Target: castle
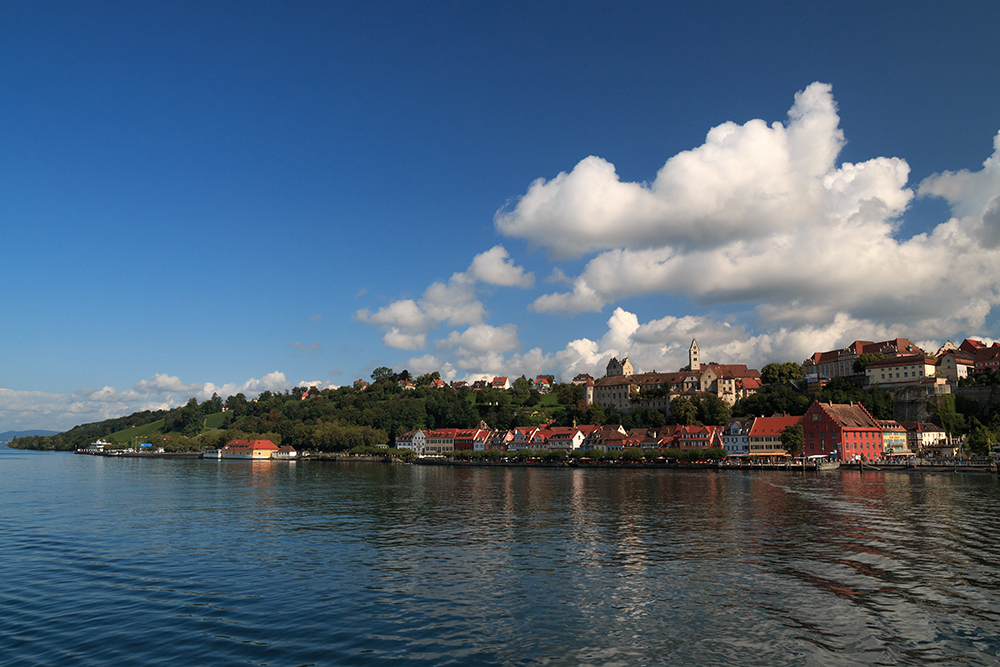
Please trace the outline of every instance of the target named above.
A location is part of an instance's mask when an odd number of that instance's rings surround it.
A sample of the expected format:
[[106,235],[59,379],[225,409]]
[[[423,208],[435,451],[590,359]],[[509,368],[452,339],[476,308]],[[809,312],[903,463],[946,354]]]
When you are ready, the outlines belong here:
[[630,360],[626,357],[621,360],[612,357],[608,363],[605,377],[586,388],[588,404],[597,404],[603,407],[614,407],[618,412],[631,413],[639,406],[665,411],[668,415],[670,401],[677,396],[715,395],[729,405],[733,405],[738,399],[756,392],[760,385],[760,372],[741,364],[709,364],[702,367],[699,346],[694,338],[688,351],[689,361],[688,370],[668,373],[635,373]]

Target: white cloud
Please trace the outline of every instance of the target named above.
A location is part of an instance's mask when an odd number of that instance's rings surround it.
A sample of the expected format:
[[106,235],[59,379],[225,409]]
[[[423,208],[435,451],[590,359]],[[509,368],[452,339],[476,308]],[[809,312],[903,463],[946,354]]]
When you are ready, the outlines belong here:
[[455,347],[471,352],[486,352],[491,351],[506,352],[517,348],[519,344],[516,327],[508,324],[501,327],[496,327],[485,324],[480,324],[469,327],[461,333],[454,331],[444,341],[439,341],[439,345],[446,347]]
[[530,287],[534,284],[534,273],[525,273],[523,267],[515,266],[512,260],[508,259],[508,252],[502,245],[496,245],[488,251],[479,254],[475,256],[468,270],[468,274],[475,279],[488,284],[501,286]]
[[99,421],[146,410],[163,410],[181,406],[193,397],[200,401],[208,400],[214,392],[223,398],[240,393],[253,397],[264,391],[282,392],[293,388],[282,372],[275,371],[258,378],[252,378],[242,383],[229,383],[219,386],[212,383],[184,383],[179,377],[157,372],[152,378],[142,380],[131,388],[120,391],[111,386],[96,388],[82,388],[70,394],[18,391],[0,388],[0,422],[5,430],[21,430],[38,429],[64,431],[77,425]]
[[[609,317],[607,330],[595,337],[580,336],[553,353],[536,347],[522,354],[516,325],[490,326],[476,284],[534,287],[534,275],[519,267],[502,245],[475,256],[467,271],[430,287],[419,301],[409,303],[409,319],[400,301],[373,314],[360,310],[357,318],[383,328],[390,345],[417,350],[434,341],[438,354],[416,358],[426,365],[443,364],[466,377],[554,372],[567,379],[580,372],[602,373],[609,356],[630,356],[640,369],[673,370],[686,364],[690,338],[698,338],[706,359],[760,366],[770,361],[801,360],[818,350],[833,349],[857,339],[879,340],[901,336],[930,342],[957,337],[956,332],[982,331],[993,308],[1000,302],[1000,133],[993,139],[994,152],[978,171],[943,172],[923,180],[916,188],[917,196],[945,198],[952,216],[923,233],[904,235],[906,214],[914,196],[905,159],[881,156],[854,163],[836,163],[845,140],[831,86],[816,82],[797,94],[785,122],[724,123],[708,131],[703,144],[668,158],[651,183],[623,182],[610,162],[592,155],[554,178],[536,180],[513,206],[495,214],[497,232],[523,240],[557,258],[582,258],[587,262],[575,277],[554,265],[545,281],[551,293],[532,294],[528,314],[598,312],[625,299],[665,293],[704,309],[701,315],[645,320],[618,306]],[[430,334],[444,323],[452,330],[438,336]],[[738,315],[711,314],[712,308]]]
[[1000,294],[1000,134],[994,141],[996,151],[979,172],[946,172],[924,180],[919,187],[920,196],[944,196],[956,216],[927,233],[899,239],[900,219],[914,195],[907,185],[909,167],[903,159],[879,157],[861,163],[836,165],[835,159],[844,141],[830,87],[815,83],[797,96],[786,125],[751,121],[741,126],[728,123],[712,129],[704,145],[670,158],[651,185],[619,183],[612,167],[592,157],[549,182],[536,181],[512,211],[497,215],[496,226],[503,233],[523,237],[561,257],[601,250],[572,281],[571,290],[541,295],[529,306],[536,312],[593,312],[627,297],[661,293],[685,297],[696,305],[745,304],[756,309],[759,324],[768,329],[824,328],[842,315],[851,320],[870,322],[876,328],[938,336],[981,328]]
[[505,247],[498,245],[485,252],[476,255],[466,271],[453,274],[447,283],[437,281],[428,286],[419,300],[404,299],[393,302],[373,313],[367,308],[358,310],[353,317],[357,320],[380,327],[385,331],[382,342],[391,347],[407,350],[423,349],[427,343],[427,334],[442,323],[455,327],[481,324],[487,315],[484,305],[476,296],[476,282],[499,286],[529,287],[534,284],[534,276],[512,262]]
[[671,245],[699,247],[733,241],[763,238],[794,228],[803,217],[823,200],[819,179],[829,173],[844,141],[829,84],[814,83],[796,96],[787,127],[779,123],[768,126],[763,120],[753,120],[741,126],[730,122],[711,129],[702,147],[680,153],[667,161],[652,184],[621,182],[613,165],[594,155],[583,160],[569,173],[561,173],[550,181],[536,180],[512,210],[498,212],[494,223],[502,234],[526,239],[548,249],[556,257],[575,257],[595,250]]

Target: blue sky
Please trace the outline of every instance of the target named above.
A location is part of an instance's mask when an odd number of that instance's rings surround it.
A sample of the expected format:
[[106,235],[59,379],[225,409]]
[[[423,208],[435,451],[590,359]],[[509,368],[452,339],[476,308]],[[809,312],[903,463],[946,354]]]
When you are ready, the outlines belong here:
[[995,47],[1000,11],[997,3],[775,3],[402,3],[22,3],[5,3],[0,22],[0,206],[4,327],[0,336],[0,429],[67,428],[79,423],[204,397],[312,384],[346,385],[380,365],[460,379],[489,375],[600,373],[611,356],[629,355],[639,370],[677,369],[696,335],[706,360],[751,364],[795,360],[860,339],[906,336],[929,347],[963,336],[997,339],[1000,268],[1000,62]]

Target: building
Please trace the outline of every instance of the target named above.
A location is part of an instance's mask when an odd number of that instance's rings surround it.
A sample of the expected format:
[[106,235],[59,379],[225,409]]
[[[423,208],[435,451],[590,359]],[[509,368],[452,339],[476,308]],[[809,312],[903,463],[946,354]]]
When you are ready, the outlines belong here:
[[943,428],[931,423],[915,421],[903,421],[902,426],[906,429],[907,437],[907,446],[911,452],[937,458],[955,456],[954,448],[948,441],[947,435]]
[[563,450],[570,451],[578,449],[582,446],[585,436],[584,432],[581,428],[575,427],[550,427],[547,429],[548,435],[548,449],[553,450]]
[[455,450],[455,443],[456,435],[459,429],[451,428],[443,428],[429,431],[426,434],[426,441],[424,451],[424,455],[442,455]]
[[783,460],[791,458],[782,441],[782,435],[786,427],[802,424],[802,417],[782,416],[772,416],[754,418],[748,434],[749,457],[773,461],[778,460]]
[[882,430],[882,440],[883,456],[888,459],[899,458],[908,458],[914,456],[915,452],[911,451],[908,445],[907,432],[903,425],[894,420],[878,420],[878,423]]
[[491,434],[489,429],[480,427],[472,429],[458,429],[455,434],[454,447],[455,451],[484,451],[487,442]]
[[538,376],[534,382],[533,387],[539,394],[544,395],[551,393],[553,383],[549,378],[552,376]]
[[845,461],[868,460],[881,460],[883,456],[883,434],[882,427],[860,403],[843,404],[823,403],[814,401],[802,419],[804,439],[804,456],[826,456]]
[[973,370],[975,374],[991,373],[1000,369],[1000,343],[995,343],[989,347],[982,347],[977,350],[974,357],[974,366]]
[[596,428],[586,435],[583,443],[581,447],[582,451],[598,450],[607,451],[623,451],[625,447],[626,435],[624,428],[620,425],[617,426],[605,425]]
[[282,460],[294,459],[298,457],[298,452],[292,447],[287,445],[283,445],[273,452],[271,458],[276,459],[284,459]]
[[511,385],[507,376],[498,376],[494,377],[490,385],[494,389],[501,390],[505,390],[510,389]]
[[754,419],[752,418],[732,418],[728,420],[722,431],[722,442],[728,456],[733,457],[745,457],[749,455],[749,435]]
[[660,373],[655,372],[636,374],[630,361],[626,358],[621,361],[613,357],[608,363],[606,376],[594,384],[592,402],[607,408],[612,407],[619,412],[632,413],[638,406],[659,410],[669,415],[671,400],[679,395],[715,395],[731,407],[738,399],[757,391],[760,385],[760,372],[741,364],[701,364],[698,343],[693,339],[689,353],[689,369],[676,372]]
[[269,440],[252,440],[234,439],[222,448],[221,458],[234,459],[245,459],[256,460],[271,459],[273,454],[279,449],[274,443]]
[[927,378],[932,378],[936,377],[937,368],[934,359],[924,354],[915,354],[913,355],[900,355],[873,362],[866,367],[865,372],[869,385],[876,385],[888,388],[921,383]]
[[923,354],[923,351],[906,338],[898,338],[890,340],[877,342],[857,340],[847,347],[842,349],[823,352],[817,352],[803,362],[804,371],[807,376],[814,375],[820,380],[836,377],[844,377],[855,375],[854,362],[863,354],[880,354],[886,357],[894,357],[900,354]]
[[972,374],[974,367],[975,357],[959,349],[955,348],[943,352],[938,355],[935,363],[937,374],[954,383]]
[[408,431],[408,432],[396,437],[395,443],[396,449],[405,449],[413,451],[419,455],[424,453],[426,444],[426,435],[421,429]]
[[688,449],[697,448],[702,449],[723,448],[722,433],[722,427],[714,425],[705,426],[683,425],[676,430],[673,440],[674,446],[680,449]]

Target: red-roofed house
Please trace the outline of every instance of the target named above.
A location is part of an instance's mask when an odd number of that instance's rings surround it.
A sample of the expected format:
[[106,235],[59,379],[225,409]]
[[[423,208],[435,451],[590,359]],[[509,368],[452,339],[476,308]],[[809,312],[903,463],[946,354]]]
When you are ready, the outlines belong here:
[[460,429],[456,431],[455,438],[454,449],[458,451],[484,451],[486,443],[490,435],[490,431],[485,429],[475,428],[477,429]]
[[426,434],[425,453],[431,455],[440,455],[454,450],[456,435],[460,429],[450,428],[430,430]]
[[222,449],[221,458],[259,460],[272,458],[272,454],[280,449],[274,443],[269,440],[251,440],[235,439],[231,441]]
[[854,361],[863,354],[881,354],[887,357],[894,357],[901,354],[924,354],[922,350],[906,338],[898,338],[879,342],[864,341],[856,340],[846,348],[824,352],[816,352],[802,363],[807,376],[815,374],[820,378],[844,377],[854,375]]
[[684,425],[678,428],[674,435],[673,446],[681,449],[700,448],[704,449],[713,448],[723,448],[723,443],[721,437],[722,427],[712,425],[706,426]]
[[508,377],[504,376],[498,376],[493,378],[490,386],[494,389],[498,389],[505,390],[511,387]]
[[869,461],[883,459],[884,453],[882,428],[861,403],[842,404],[822,403],[814,401],[802,419],[804,438],[804,456],[828,456],[845,461],[867,460]]
[[759,417],[753,420],[749,434],[749,456],[755,458],[762,457],[770,460],[787,459],[789,455],[781,440],[782,433],[786,427],[802,424],[802,417],[786,416],[773,416],[771,417]]
[[974,374],[989,373],[995,371],[1000,370],[1000,343],[995,343],[990,347],[985,347],[981,348],[975,353],[974,362]]
[[574,427],[551,427],[547,429],[548,435],[548,448],[553,450],[560,449],[568,451],[578,449],[582,446],[585,437],[582,429]]

